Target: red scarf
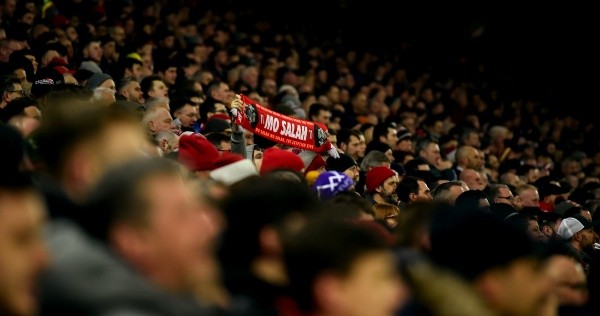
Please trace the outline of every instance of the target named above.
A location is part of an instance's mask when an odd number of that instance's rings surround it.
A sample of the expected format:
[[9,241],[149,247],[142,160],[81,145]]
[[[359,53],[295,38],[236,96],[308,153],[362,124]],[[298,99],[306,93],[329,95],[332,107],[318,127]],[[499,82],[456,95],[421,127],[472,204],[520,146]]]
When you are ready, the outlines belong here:
[[253,133],[279,143],[289,146],[321,153],[326,152],[335,158],[339,157],[337,150],[328,140],[328,130],[326,126],[320,123],[293,118],[273,111],[261,105],[244,95],[240,95],[244,106],[243,111],[232,110],[235,119],[234,123]]

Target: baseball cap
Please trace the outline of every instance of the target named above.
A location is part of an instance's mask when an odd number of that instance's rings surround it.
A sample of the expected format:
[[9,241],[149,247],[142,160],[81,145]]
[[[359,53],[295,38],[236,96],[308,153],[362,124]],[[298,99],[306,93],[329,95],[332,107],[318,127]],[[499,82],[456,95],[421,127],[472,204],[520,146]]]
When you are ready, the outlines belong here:
[[579,215],[574,215],[571,217],[569,217],[562,220],[560,225],[556,233],[562,238],[566,240],[571,238],[577,233],[581,231],[581,230],[593,228],[593,223],[587,219]]
[[58,71],[51,67],[43,67],[38,69],[33,79],[31,91],[32,95],[36,98],[40,98],[43,97],[54,90],[58,87],[64,84],[64,78],[62,74]]

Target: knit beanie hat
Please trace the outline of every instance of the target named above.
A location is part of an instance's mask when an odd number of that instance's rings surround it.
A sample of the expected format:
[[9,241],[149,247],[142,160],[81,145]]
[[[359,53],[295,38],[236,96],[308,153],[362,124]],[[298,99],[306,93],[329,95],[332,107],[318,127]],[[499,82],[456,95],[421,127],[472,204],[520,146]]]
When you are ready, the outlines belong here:
[[105,73],[95,73],[86,81],[85,86],[87,88],[93,90],[101,85],[103,82],[112,78],[111,76]]
[[290,169],[297,172],[302,173],[304,168],[304,164],[301,158],[297,155],[289,151],[284,150],[276,147],[269,147],[264,152],[263,159],[260,171],[260,175],[263,175],[275,170],[282,169]]
[[398,141],[396,142],[398,143],[406,139],[412,140],[412,136],[413,136],[408,130],[404,129],[397,132]]
[[308,172],[316,170],[323,166],[326,166],[326,162],[321,155],[316,153],[316,152],[308,150],[302,150],[298,155],[303,161],[305,168],[305,174],[309,173]]
[[347,191],[354,185],[354,181],[347,175],[341,172],[335,171],[327,171],[320,174],[317,178],[313,186],[313,190],[317,193],[318,198],[321,200],[325,200],[333,197],[341,192]]
[[349,168],[350,168],[357,165],[356,161],[353,158],[346,154],[340,153],[340,157],[339,158],[335,158],[331,156],[326,160],[327,170],[331,170],[336,171],[343,172]]
[[182,135],[179,140],[178,161],[192,171],[201,171],[212,170],[219,155],[217,148],[204,137],[196,134],[191,135]]
[[389,168],[384,166],[379,166],[371,169],[366,175],[366,181],[365,179],[367,193],[370,193],[374,191],[376,187],[380,185],[387,179],[392,176],[396,175],[396,172]]

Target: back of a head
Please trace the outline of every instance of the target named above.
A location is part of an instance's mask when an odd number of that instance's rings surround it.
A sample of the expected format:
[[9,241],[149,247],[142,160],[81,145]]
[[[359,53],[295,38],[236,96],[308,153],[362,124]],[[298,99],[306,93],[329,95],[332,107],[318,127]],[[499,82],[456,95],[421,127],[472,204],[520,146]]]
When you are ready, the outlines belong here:
[[368,172],[369,169],[373,167],[385,165],[383,164],[390,164],[391,162],[388,156],[384,153],[378,150],[374,150],[367,153],[362,160],[361,164],[360,165],[360,169],[364,172]]
[[466,214],[462,212],[451,211],[447,212],[438,212],[432,221],[431,230],[431,246],[430,257],[436,264],[449,269],[469,280],[473,280],[483,273],[493,268],[506,266],[517,259],[530,257],[534,258],[540,254],[536,245],[526,232],[513,225],[486,213],[477,212]]
[[3,151],[2,155],[0,155],[0,187],[13,188],[23,186],[25,187],[30,185],[30,178],[21,172],[25,151],[25,141],[16,129],[10,126],[0,123],[0,145]]
[[374,212],[370,203],[366,199],[355,192],[347,191],[339,193],[322,203],[322,212],[327,212],[333,214],[339,218],[344,219],[359,219],[365,215],[374,217]]
[[284,233],[283,223],[294,214],[305,214],[314,210],[318,202],[315,196],[305,184],[284,179],[269,177],[254,177],[249,178],[233,187],[229,195],[224,201],[223,210],[227,220],[227,227],[224,233],[220,250],[220,254],[223,265],[229,267],[233,266],[247,268],[249,263],[259,253],[259,233],[264,227],[271,226],[277,229],[280,233]]
[[70,153],[77,145],[87,141],[93,141],[106,130],[110,124],[127,123],[139,127],[137,119],[134,115],[128,112],[93,104],[74,104],[57,104],[49,108],[44,112],[44,119],[38,128],[31,136],[34,146],[44,168],[47,172],[58,177],[68,162]]
[[149,203],[144,196],[142,187],[147,179],[164,175],[170,175],[174,177],[185,177],[181,166],[172,160],[161,158],[143,158],[119,165],[105,173],[96,185],[86,203],[88,215],[82,225],[87,233],[103,241],[107,241],[108,235],[112,226],[119,222],[135,222],[140,223],[144,221]]
[[389,249],[384,239],[374,231],[351,222],[339,220],[319,219],[308,222],[298,233],[292,235],[284,244],[284,257],[292,294],[302,310],[307,311],[313,311],[318,308],[313,300],[315,296],[313,290],[316,279],[326,273],[331,273],[342,278],[348,276],[358,260],[369,254],[383,253]]
[[483,200],[487,201],[486,195],[480,190],[473,189],[464,192],[459,195],[455,201],[455,205],[457,209],[463,212],[489,211],[489,202],[487,203],[488,205],[486,206],[481,203]]

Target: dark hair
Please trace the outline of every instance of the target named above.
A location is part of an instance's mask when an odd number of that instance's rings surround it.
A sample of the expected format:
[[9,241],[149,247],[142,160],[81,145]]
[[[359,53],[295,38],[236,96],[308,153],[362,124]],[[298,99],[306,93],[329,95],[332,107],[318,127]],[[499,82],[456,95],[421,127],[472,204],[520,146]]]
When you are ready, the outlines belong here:
[[[450,269],[469,281],[474,280],[483,273],[495,267],[505,267],[515,260],[521,258],[534,258],[543,259],[544,255],[530,236],[523,230],[491,215],[481,212],[466,213],[456,210],[445,212],[437,212],[432,219],[430,234],[431,246],[430,257],[434,263]],[[481,236],[496,236],[493,238],[481,238]]]
[[38,104],[37,100],[29,97],[21,97],[12,101],[4,108],[3,112],[0,112],[0,121],[8,122],[12,117],[20,115],[25,115],[25,108],[32,106],[39,108],[39,104]]
[[312,120],[312,116],[316,116],[322,111],[326,111],[331,112],[330,108],[323,104],[319,103],[314,103],[309,107],[308,118],[310,120]]
[[369,214],[374,216],[375,214],[370,204],[366,199],[355,192],[349,191],[343,191],[330,198],[323,202],[322,206],[323,212],[326,212],[334,214],[340,218],[345,219],[358,219],[361,215],[361,213]]
[[422,179],[417,177],[411,176],[405,176],[402,180],[397,186],[396,191],[399,200],[403,202],[408,202],[411,193],[418,194],[419,190],[419,181],[425,181]]
[[30,142],[35,144],[35,153],[39,155],[47,172],[52,175],[57,176],[61,174],[67,162],[67,158],[74,146],[82,141],[91,139],[103,132],[104,128],[116,122],[130,122],[133,124],[139,124],[139,121],[135,115],[128,112],[116,110],[115,108],[98,105],[73,102],[61,104],[57,103],[47,107],[44,113],[44,118],[40,126],[32,133]]
[[89,234],[106,242],[111,228],[114,224],[119,222],[142,223],[146,220],[149,205],[148,197],[140,187],[145,180],[160,175],[169,175],[185,177],[178,163],[168,159],[158,158],[145,158],[126,163],[110,170],[103,176],[92,191],[86,204],[87,214],[81,224]]
[[7,190],[9,191],[25,189],[33,186],[30,175],[21,171],[22,164],[25,153],[26,144],[21,135],[14,127],[0,123],[0,148],[2,148],[3,152],[0,156],[0,190]]
[[133,77],[127,76],[125,77],[123,77],[118,80],[117,81],[117,92],[122,92],[124,88],[128,86],[131,82],[136,81]]
[[455,205],[457,209],[463,212],[471,212],[481,210],[485,211],[485,208],[480,207],[480,201],[484,199],[488,200],[482,190],[472,189],[462,193],[458,196],[456,200]]
[[303,311],[315,310],[313,289],[315,280],[324,273],[332,273],[343,278],[348,276],[359,258],[367,254],[387,251],[389,248],[382,236],[371,229],[364,227],[352,222],[328,219],[318,219],[310,222],[297,233],[290,237],[284,245],[284,260],[290,282],[291,294]]
[[143,93],[143,97],[147,100],[149,97],[148,93],[153,86],[153,82],[156,81],[161,81],[162,83],[162,79],[157,75],[151,75],[146,77],[145,77],[141,80],[140,85],[142,93]]
[[260,251],[259,233],[266,227],[272,227],[278,230],[281,235],[287,231],[285,224],[287,219],[293,214],[307,214],[317,207],[318,201],[306,184],[274,177],[254,177],[245,180],[231,188],[231,193],[224,199],[223,210],[228,224],[222,235],[221,244],[218,252],[220,260],[224,268],[226,286],[236,287],[238,279],[231,272],[247,275],[250,271],[250,264]]
[[19,79],[12,75],[6,75],[2,77],[2,82],[0,88],[0,93],[8,92],[13,90],[15,84],[21,84],[21,82]]

